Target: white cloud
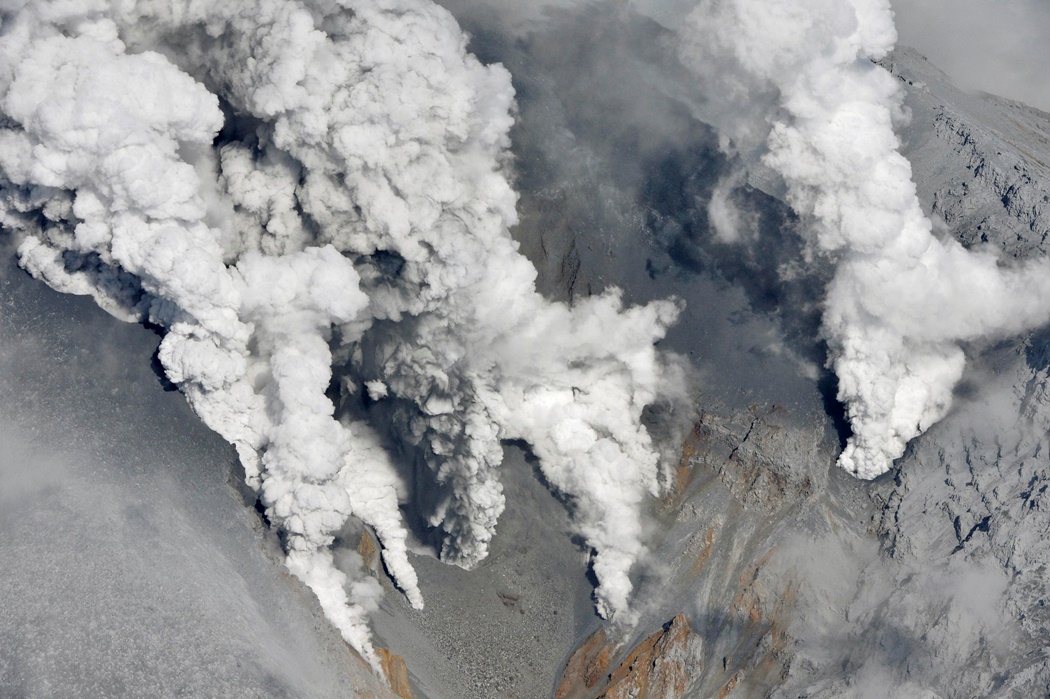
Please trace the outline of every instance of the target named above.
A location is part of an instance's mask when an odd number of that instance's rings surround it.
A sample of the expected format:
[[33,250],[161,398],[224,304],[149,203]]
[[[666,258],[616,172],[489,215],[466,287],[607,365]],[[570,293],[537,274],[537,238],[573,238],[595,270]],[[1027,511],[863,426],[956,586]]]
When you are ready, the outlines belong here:
[[[368,0],[352,4],[285,1],[202,4],[145,0],[118,4],[35,3],[5,12],[0,51],[11,60],[0,78],[0,105],[8,121],[0,136],[0,223],[22,235],[21,263],[60,291],[89,294],[120,318],[149,320],[167,329],[158,357],[204,421],[234,444],[270,518],[285,532],[289,569],[308,583],[346,639],[374,662],[366,621],[376,591],[337,568],[328,547],[348,517],[357,516],[378,534],[387,567],[415,607],[422,604],[399,507],[412,491],[425,493],[423,517],[443,534],[443,558],[469,568],[485,556],[504,502],[499,476],[503,438],[531,441],[549,483],[571,498],[576,529],[594,550],[598,611],[629,620],[630,568],[642,551],[642,501],[658,489],[658,457],[641,420],[642,409],[663,391],[680,391],[680,378],[653,346],[678,313],[671,301],[626,310],[614,291],[571,307],[546,301],[534,288],[535,271],[509,237],[517,200],[505,172],[514,93],[501,66],[484,66],[465,51],[466,39],[448,13],[425,0]],[[339,414],[329,395],[334,363],[347,393]],[[419,483],[404,483],[386,445],[410,463]],[[357,401],[366,391],[376,404]]]
[[1045,322],[1050,315],[1050,270],[1045,260],[1014,268],[1001,267],[993,256],[964,250],[957,242],[937,239],[919,204],[908,161],[900,155],[893,125],[901,117],[899,88],[890,74],[872,62],[890,51],[896,38],[889,5],[883,0],[827,0],[791,1],[728,0],[701,4],[690,16],[681,54],[702,75],[720,74],[721,84],[748,83],[775,87],[779,98],[771,105],[744,89],[726,94],[739,113],[749,115],[741,138],[751,141],[756,112],[768,121],[764,163],[784,177],[792,207],[808,219],[814,249],[838,262],[837,272],[828,289],[823,327],[830,351],[829,363],[839,378],[839,399],[846,404],[853,435],[838,463],[862,478],[872,478],[888,470],[907,443],[945,415],[965,363],[959,341],[1015,333]]

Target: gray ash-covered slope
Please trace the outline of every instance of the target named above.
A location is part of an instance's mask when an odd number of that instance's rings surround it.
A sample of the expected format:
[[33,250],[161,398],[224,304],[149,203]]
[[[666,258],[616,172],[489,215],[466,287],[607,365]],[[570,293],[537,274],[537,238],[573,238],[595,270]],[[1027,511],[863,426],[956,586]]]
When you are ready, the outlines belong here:
[[231,447],[200,423],[179,393],[167,391],[149,365],[159,339],[149,330],[117,321],[85,298],[60,295],[16,268],[12,248],[4,244],[0,269],[0,557],[0,696],[5,697],[376,697],[393,696],[338,636],[305,586],[283,571],[281,549],[237,488],[243,478]]
[[[1046,381],[1050,367],[1050,333],[1044,331],[991,346],[969,346],[970,367],[950,416],[913,444],[891,473],[871,483],[856,482],[834,466],[836,447],[827,423],[812,411],[817,381],[791,377],[790,356],[803,366],[818,346],[806,285],[820,284],[819,273],[783,286],[759,261],[736,261],[706,235],[697,214],[724,166],[697,156],[711,150],[702,126],[685,159],[654,137],[638,151],[637,182],[618,183],[604,171],[617,157],[587,149],[588,123],[556,95],[558,82],[549,79],[540,95],[568,112],[574,154],[593,157],[585,176],[563,175],[524,195],[525,223],[518,232],[553,290],[568,294],[614,282],[641,296],[672,286],[708,319],[724,312],[734,318],[713,339],[693,327],[682,345],[695,342],[694,362],[708,377],[705,413],[683,448],[678,494],[653,514],[661,525],[653,559],[636,571],[644,621],[617,651],[621,654],[684,609],[703,643],[692,664],[689,696],[876,697],[1045,696],[1050,690],[1050,671],[1044,650],[1050,643],[1045,572],[1050,559],[1045,501],[1050,482]],[[1048,224],[1050,116],[1015,102],[962,92],[914,51],[902,47],[883,62],[901,81],[912,118],[900,132],[924,206],[947,234],[970,246],[985,245],[1009,261],[1042,255]],[[751,189],[738,194],[764,220],[789,231],[793,220],[778,203]],[[745,410],[726,390],[749,364],[761,368],[741,382],[754,406]],[[784,343],[782,353],[761,352],[757,336]],[[753,348],[729,359],[719,350],[748,340]],[[528,129],[533,92],[525,91],[521,124]],[[705,278],[725,285],[706,296]],[[765,380],[772,358],[779,381]],[[792,292],[804,302],[791,311]],[[669,190],[681,201],[668,205]]]
[[[1050,486],[1050,330],[990,347],[972,346],[970,373],[951,416],[917,441],[892,473],[872,483],[856,481],[833,465],[839,442],[828,413],[835,409],[817,332],[823,272],[790,267],[801,248],[788,207],[768,194],[745,186],[733,195],[762,231],[746,250],[714,242],[704,210],[715,186],[734,165],[717,152],[717,138],[666,86],[680,78],[653,22],[595,5],[569,11],[521,39],[459,13],[484,59],[503,61],[515,75],[521,113],[515,136],[523,223],[514,233],[539,270],[546,294],[573,299],[619,283],[634,302],[676,293],[690,305],[665,345],[691,357],[701,383],[700,413],[685,436],[667,428],[663,443],[683,445],[673,493],[652,507],[652,555],[634,570],[641,624],[607,659],[612,669],[629,649],[683,611],[700,642],[690,645],[688,696],[885,697],[1045,696],[1050,689],[1046,567],[1050,562],[1047,509]],[[7,489],[0,496],[1,550],[12,564],[0,578],[0,695],[136,693],[250,696],[336,696],[383,691],[343,646],[302,587],[267,559],[255,514],[229,491],[222,474],[232,452],[196,422],[178,394],[163,392],[147,366],[156,341],[147,331],[118,324],[83,300],[59,297],[21,275],[9,261],[0,274],[0,390],[8,409],[0,415],[5,444],[23,444],[0,460]],[[599,624],[587,601],[586,554],[566,534],[565,514],[515,448],[504,463],[504,484],[513,495],[486,563],[469,573],[414,556],[428,608],[419,613],[390,589],[375,623],[377,635],[405,658],[416,697],[549,697],[572,644],[584,640]],[[962,93],[918,55],[902,48],[884,62],[901,80],[913,120],[901,131],[925,207],[966,245],[989,244],[1007,259],[1041,255],[1050,220],[1049,117],[1017,103]],[[54,463],[30,480],[12,480],[27,463]],[[97,353],[74,346],[71,336],[97,339]],[[673,427],[679,420],[654,415],[654,426]]]
[[920,197],[933,218],[945,221],[955,236],[966,245],[990,244],[1005,256],[1023,258],[1045,254],[1050,233],[1050,199],[1046,184],[1050,175],[1050,116],[1025,104],[985,94],[970,94],[955,87],[948,77],[911,48],[901,48],[881,63],[903,83],[912,117],[911,122],[900,130],[904,154],[911,160]]
[[425,610],[413,610],[402,595],[390,588],[372,622],[379,641],[405,657],[416,697],[514,697],[522,699],[547,696],[564,660],[583,629],[590,631],[599,621],[591,602],[592,581],[588,578],[586,552],[573,541],[566,509],[541,482],[535,462],[514,446],[506,448],[501,476],[509,504],[501,516],[490,556],[470,572],[423,555],[412,557],[427,598]]

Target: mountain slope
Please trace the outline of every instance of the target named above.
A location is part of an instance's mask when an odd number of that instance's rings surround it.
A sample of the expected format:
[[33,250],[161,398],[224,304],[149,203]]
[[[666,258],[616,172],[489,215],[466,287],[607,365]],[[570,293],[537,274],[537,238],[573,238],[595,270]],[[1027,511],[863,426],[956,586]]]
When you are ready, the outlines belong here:
[[[626,642],[628,648],[677,612],[687,610],[703,643],[688,696],[903,696],[907,697],[1040,696],[1050,691],[1050,672],[1043,650],[1048,645],[1045,572],[1050,556],[1046,516],[1050,416],[1046,394],[1050,335],[1046,330],[999,344],[970,346],[970,366],[951,415],[914,443],[893,472],[869,484],[851,480],[833,466],[836,450],[819,421],[807,428],[792,408],[761,407],[729,412],[708,405],[683,453],[684,491],[674,518],[668,519],[657,558],[672,571],[642,590],[652,595],[644,628]],[[916,52],[902,47],[883,62],[902,83],[912,120],[900,131],[924,205],[943,230],[968,246],[986,245],[1008,262],[1042,255],[1050,223],[1046,203],[1050,197],[1050,117],[1036,110],[991,96],[963,94]],[[583,266],[576,275],[608,276],[608,268]]]

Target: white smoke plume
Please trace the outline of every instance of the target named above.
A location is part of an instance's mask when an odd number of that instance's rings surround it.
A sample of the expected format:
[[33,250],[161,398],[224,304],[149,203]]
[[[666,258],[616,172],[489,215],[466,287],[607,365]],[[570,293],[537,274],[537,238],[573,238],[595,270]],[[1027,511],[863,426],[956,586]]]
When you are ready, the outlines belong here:
[[[535,290],[535,273],[507,232],[516,221],[516,198],[506,175],[514,92],[505,69],[481,64],[465,50],[466,39],[450,15],[426,0],[339,0],[197,3],[180,0],[17,1],[0,3],[0,225],[19,234],[22,267],[60,291],[91,295],[112,314],[165,328],[158,359],[204,421],[234,445],[269,517],[284,533],[289,569],[309,585],[347,641],[375,663],[366,619],[376,591],[337,568],[328,546],[350,515],[376,530],[387,568],[415,607],[422,604],[399,506],[410,500],[442,535],[442,558],[469,567],[485,556],[504,502],[498,476],[504,438],[532,443],[547,481],[572,503],[574,525],[593,552],[598,612],[629,620],[630,566],[643,551],[641,502],[659,489],[658,456],[641,421],[642,408],[683,381],[654,347],[678,312],[672,301],[625,309],[615,290],[570,307],[546,301]],[[333,364],[342,394],[333,404]]]
[[[792,208],[810,219],[814,249],[837,261],[837,270],[827,292],[823,331],[831,349],[829,363],[839,378],[839,399],[846,405],[853,435],[838,462],[842,467],[862,478],[873,478],[888,470],[907,444],[946,414],[966,363],[960,341],[1013,334],[1045,322],[1050,316],[1050,266],[1044,261],[1013,268],[1002,266],[992,254],[965,250],[955,241],[938,238],[920,208],[908,161],[900,155],[893,125],[904,117],[897,81],[874,61],[888,54],[897,38],[887,0],[709,0],[690,13],[680,55],[702,75],[718,69],[741,78],[744,87],[727,97],[747,105],[747,89],[763,95],[772,87],[778,96],[772,108],[762,111],[770,123],[763,162],[783,176]],[[751,139],[752,118],[743,120],[742,140]]]

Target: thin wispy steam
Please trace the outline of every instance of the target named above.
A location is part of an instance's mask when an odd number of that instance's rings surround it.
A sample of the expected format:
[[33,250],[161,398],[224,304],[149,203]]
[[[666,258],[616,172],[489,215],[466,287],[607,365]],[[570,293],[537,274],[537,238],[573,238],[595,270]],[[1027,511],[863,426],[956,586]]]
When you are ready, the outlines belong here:
[[[700,75],[725,87],[726,101],[752,116],[722,125],[745,146],[753,143],[756,110],[768,121],[762,162],[784,177],[791,206],[809,219],[813,250],[837,261],[837,270],[828,290],[822,330],[830,347],[829,363],[839,378],[839,398],[846,406],[853,434],[838,463],[862,478],[873,478],[888,470],[907,444],[946,414],[965,364],[961,341],[1013,334],[1045,322],[1050,315],[1050,266],[1044,261],[1013,268],[1002,266],[992,254],[964,249],[956,242],[937,237],[919,205],[908,161],[900,155],[893,125],[904,118],[896,79],[873,62],[888,53],[896,39],[891,10],[886,0],[714,0],[701,3],[689,16],[680,54]],[[770,87],[776,99],[767,102]]]
[[548,302],[534,290],[535,272],[507,233],[516,220],[516,197],[505,174],[514,96],[508,73],[499,66],[484,66],[465,51],[465,38],[449,13],[424,0],[365,0],[358,2],[6,2],[0,16],[0,224],[21,234],[21,264],[59,291],[91,295],[116,316],[165,327],[159,360],[205,422],[236,446],[250,483],[285,537],[289,569],[310,585],[346,640],[374,662],[366,620],[376,589],[339,569],[328,546],[350,515],[376,530],[387,567],[415,607],[422,605],[399,506],[406,503],[441,533],[443,558],[470,567],[485,556],[504,502],[498,475],[504,438],[531,443],[547,481],[570,501],[577,531],[593,550],[599,612],[629,619],[630,567],[643,550],[641,502],[658,489],[658,456],[640,419],[643,408],[682,381],[653,346],[678,313],[672,301],[625,309],[615,290],[570,306]]

